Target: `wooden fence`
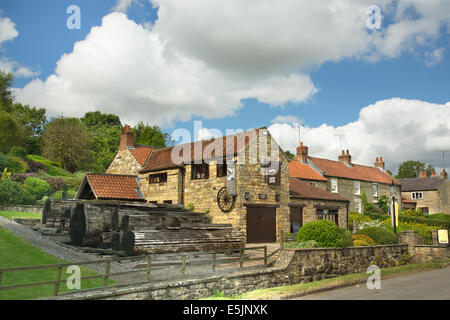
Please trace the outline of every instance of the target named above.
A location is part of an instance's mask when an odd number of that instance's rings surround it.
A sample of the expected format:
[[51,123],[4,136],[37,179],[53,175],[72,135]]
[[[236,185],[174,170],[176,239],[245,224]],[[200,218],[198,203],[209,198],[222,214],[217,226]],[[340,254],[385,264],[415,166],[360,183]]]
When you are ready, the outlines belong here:
[[[0,291],[31,287],[36,287],[46,285],[54,285],[54,297],[63,294],[68,294],[71,292],[60,293],[60,284],[65,282],[69,279],[62,279],[62,272],[65,267],[101,264],[105,264],[104,274],[80,277],[80,281],[91,279],[103,279],[103,287],[114,287],[118,285],[108,286],[108,281],[111,277],[121,275],[126,275],[138,273],[145,273],[145,281],[130,283],[127,285],[144,283],[153,280],[152,275],[152,270],[164,268],[168,266],[180,266],[180,271],[181,275],[185,275],[186,267],[196,265],[210,266],[212,271],[216,271],[218,265],[230,263],[230,258],[218,258],[217,255],[221,254],[230,253],[230,251],[216,251],[179,254],[177,260],[167,262],[155,262],[155,257],[170,256],[174,256],[173,254],[169,255],[165,254],[152,254],[133,257],[127,257],[98,260],[74,262],[46,265],[8,268],[0,268]],[[56,269],[55,280],[3,286],[2,281],[4,274],[22,271],[34,271],[44,269]],[[268,259],[280,250],[281,248],[268,255],[267,246],[259,246],[261,247],[241,248],[232,252],[239,253],[239,268],[244,268],[244,263],[250,261],[260,260],[264,263],[258,266],[268,267]],[[111,272],[111,264],[114,262],[130,262],[144,260],[145,264],[140,269],[117,272]],[[263,256],[254,258],[244,257],[244,252],[251,250],[263,250]],[[205,254],[210,256],[210,259],[187,260],[188,254]],[[101,288],[97,287],[84,290],[82,291],[88,291]]]

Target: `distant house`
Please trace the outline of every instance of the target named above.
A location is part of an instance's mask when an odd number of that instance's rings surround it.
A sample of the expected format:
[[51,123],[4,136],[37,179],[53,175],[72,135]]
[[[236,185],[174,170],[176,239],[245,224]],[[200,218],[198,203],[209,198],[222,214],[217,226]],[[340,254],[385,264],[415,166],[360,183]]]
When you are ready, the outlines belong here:
[[402,185],[402,197],[404,200],[403,209],[417,209],[430,214],[439,213],[450,213],[450,182],[445,168],[439,177],[435,173],[428,178],[423,171],[418,178],[410,178],[398,179]]
[[377,157],[373,167],[356,164],[352,162],[349,150],[343,150],[337,161],[309,156],[308,151],[308,147],[301,142],[296,155],[289,165],[290,177],[298,179],[308,183],[313,186],[333,194],[339,195],[341,198],[348,199],[350,211],[362,212],[362,194],[365,190],[367,201],[377,205],[380,195],[386,195],[391,197],[390,186],[394,182],[396,199],[401,203],[400,183],[385,171],[385,163],[382,157]]

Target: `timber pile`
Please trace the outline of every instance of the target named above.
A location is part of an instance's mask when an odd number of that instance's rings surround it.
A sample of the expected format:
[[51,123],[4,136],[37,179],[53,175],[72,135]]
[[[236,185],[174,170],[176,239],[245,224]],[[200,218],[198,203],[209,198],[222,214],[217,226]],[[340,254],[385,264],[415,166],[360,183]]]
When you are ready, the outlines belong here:
[[[166,253],[238,249],[244,245],[244,234],[230,225],[220,224],[210,224],[210,219],[205,214],[188,212],[178,207],[163,206],[159,207],[151,206],[115,206],[108,203],[102,205],[87,201],[71,203],[73,207],[71,212],[69,232],[72,245],[95,248],[95,251],[108,253],[114,251],[123,252],[127,255],[133,254],[136,249],[150,253]],[[46,216],[47,222],[50,216]]]

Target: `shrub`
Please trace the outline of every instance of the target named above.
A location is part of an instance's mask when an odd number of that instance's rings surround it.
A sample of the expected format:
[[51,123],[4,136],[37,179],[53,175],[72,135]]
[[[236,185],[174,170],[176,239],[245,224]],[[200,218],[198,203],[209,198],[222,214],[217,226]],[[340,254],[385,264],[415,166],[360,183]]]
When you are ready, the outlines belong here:
[[372,246],[376,245],[375,241],[368,236],[364,234],[357,234],[352,236],[353,244],[355,246]]
[[310,222],[301,227],[297,234],[297,242],[302,242],[310,240],[315,240],[320,247],[337,247],[341,238],[341,233],[338,226],[334,223],[330,221],[326,220],[317,220]]
[[65,186],[65,183],[63,179],[58,177],[56,178],[52,177],[48,177],[44,180],[50,185],[51,189],[51,193],[53,193],[57,191],[63,190]]
[[30,159],[26,159],[27,165],[28,163],[29,170],[28,170],[29,172],[38,174],[41,171],[48,172],[48,168],[46,166],[39,162],[34,161]]
[[15,182],[8,179],[0,182],[0,203],[10,205],[24,204],[27,205],[35,204],[36,200],[33,195],[28,192],[24,189],[16,182]]
[[[66,190],[66,197],[67,199],[71,199],[75,198],[77,191],[70,189],[68,190]],[[62,199],[62,195],[63,191],[61,190],[59,191],[57,191],[50,196],[50,198],[55,199]]]
[[285,243],[285,248],[288,249],[293,248],[291,249],[300,248],[317,248],[319,247],[316,241],[312,240],[308,240],[310,241],[297,242],[293,242]]
[[340,234],[340,238],[337,245],[339,247],[346,247],[353,246],[353,242],[351,233],[346,229],[340,228],[339,230]]
[[26,154],[27,156],[27,151],[24,147],[20,146],[15,146],[11,148],[8,154],[8,156],[16,157],[25,158]]
[[405,216],[402,215],[398,217],[400,222],[415,224],[421,224],[430,226],[434,226],[437,228],[444,228],[450,230],[450,220],[440,219],[432,219],[428,218],[428,216],[421,217],[417,217]]
[[413,210],[409,209],[411,210],[406,210],[401,212],[401,215],[411,217],[425,217],[425,213],[421,210]]
[[366,227],[361,230],[360,230],[355,234],[363,234],[368,236],[375,241],[376,244],[380,245],[397,244],[398,242],[397,236],[391,231],[387,230],[386,228],[380,227]]
[[49,196],[50,194],[51,188],[49,184],[45,181],[38,178],[37,178],[30,177],[25,180],[24,185],[25,189],[30,193],[37,199],[41,199],[45,196]]
[[49,160],[41,156],[35,155],[28,155],[26,158],[35,162],[39,162],[40,163],[47,168],[46,169],[46,170],[50,176],[64,176],[71,177],[72,175],[71,173],[61,168],[61,163],[59,162]]
[[437,214],[426,215],[425,217],[428,219],[434,219],[445,220],[450,221],[450,214],[440,213],[435,213]]
[[190,212],[194,212],[195,208],[195,205],[192,203],[188,203],[185,208],[187,210]]
[[84,178],[85,174],[84,172],[77,172],[71,177],[61,177],[64,181],[68,189],[78,189],[82,182]]
[[15,173],[11,175],[10,179],[15,182],[17,182],[23,184],[28,177],[32,177],[37,178],[37,175],[33,173]]

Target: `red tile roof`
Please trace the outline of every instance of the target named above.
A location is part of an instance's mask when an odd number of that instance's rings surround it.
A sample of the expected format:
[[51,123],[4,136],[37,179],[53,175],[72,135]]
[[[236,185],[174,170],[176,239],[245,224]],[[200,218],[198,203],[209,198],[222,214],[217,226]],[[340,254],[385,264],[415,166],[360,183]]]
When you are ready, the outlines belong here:
[[106,199],[129,200],[137,200],[141,201],[145,199],[140,191],[138,183],[137,176],[104,174],[87,173],[85,178],[89,184],[97,199]]
[[152,151],[158,150],[157,148],[146,146],[137,145],[133,147],[135,148],[129,148],[129,150],[141,166],[145,166],[146,162]]
[[289,163],[289,176],[308,180],[329,181],[327,179],[309,165],[297,160],[291,160]]
[[342,201],[349,202],[349,200],[337,194],[328,192],[313,186],[309,183],[296,178],[291,177],[289,181],[290,181],[290,195],[297,198],[312,199],[321,200],[338,201]]
[[[174,151],[176,156],[180,158],[185,163],[191,163],[196,160],[202,160],[202,156],[206,155],[203,160],[212,159],[219,156],[214,152],[222,147],[222,157],[227,156],[233,156],[246,147],[252,140],[256,138],[260,130],[265,128],[254,129],[254,134],[249,131],[238,133],[233,135],[225,136],[211,140],[204,140],[153,151],[147,161],[147,165],[139,172],[141,173],[176,168],[182,165],[174,162],[172,158],[172,151]],[[184,155],[183,147],[191,149],[190,156],[188,154]],[[174,148],[178,148],[175,151]]]
[[337,161],[313,157],[309,157],[308,160],[322,172],[324,176],[338,177],[379,183],[390,184],[394,179],[394,183],[401,184],[386,172],[384,172],[377,168],[355,164],[352,163],[351,168],[344,163]]

